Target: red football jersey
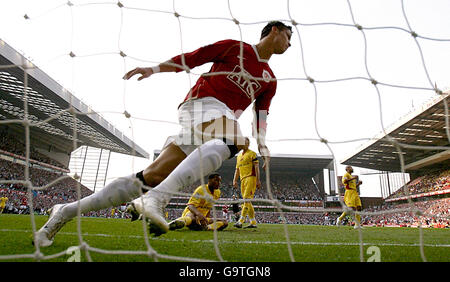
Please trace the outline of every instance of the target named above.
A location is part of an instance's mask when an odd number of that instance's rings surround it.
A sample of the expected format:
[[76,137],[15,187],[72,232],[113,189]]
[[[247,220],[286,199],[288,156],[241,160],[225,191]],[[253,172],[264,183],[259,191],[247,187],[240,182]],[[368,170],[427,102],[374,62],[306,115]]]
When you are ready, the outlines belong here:
[[[243,42],[243,72],[241,72],[240,58],[241,48],[241,42],[234,40],[224,40],[200,48],[192,52],[184,54],[184,64],[191,69],[209,62],[214,62],[209,72],[201,76],[187,95],[184,101],[191,99],[206,97],[214,97],[228,106],[238,119],[242,113],[252,102],[251,96],[252,90],[255,100],[257,113],[262,110],[267,116],[271,101],[276,91],[277,83],[274,75],[266,60],[260,59],[255,46]],[[182,60],[182,54],[172,58],[175,64],[183,65]],[[229,72],[224,74],[210,75],[217,72]],[[248,78],[247,80],[242,73],[246,74]],[[177,68],[177,72],[184,70]]]
[[225,205],[222,207],[222,211],[226,213],[228,213],[228,207],[229,206]]

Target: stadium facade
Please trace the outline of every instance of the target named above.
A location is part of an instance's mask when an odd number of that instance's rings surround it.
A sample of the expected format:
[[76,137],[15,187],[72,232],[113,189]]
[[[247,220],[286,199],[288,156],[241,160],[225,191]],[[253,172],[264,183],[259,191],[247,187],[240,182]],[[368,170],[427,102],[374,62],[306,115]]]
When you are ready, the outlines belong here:
[[[58,165],[53,165],[46,161],[40,161],[30,157],[29,164],[35,166],[39,166],[69,174],[69,165],[73,151],[82,151],[77,156],[81,156],[79,168],[83,173],[78,172],[81,181],[86,181],[88,188],[95,187],[100,179],[104,182],[107,172],[110,152],[113,152],[141,157],[149,158],[149,154],[87,105],[71,93],[5,42],[0,39],[0,132],[3,136],[25,148],[27,144],[35,154],[53,161]],[[8,150],[0,150],[0,156],[6,160],[23,163],[25,159],[24,154],[15,154]],[[29,144],[25,137],[29,128]],[[97,158],[96,150],[101,150],[100,157]],[[93,182],[90,178],[97,179]],[[23,122],[28,119],[28,123]]]
[[[379,174],[381,194],[384,199],[388,198],[399,189],[404,187],[408,182],[430,174],[448,170],[450,166],[449,100],[450,90],[439,95],[435,96],[416,109],[411,111],[396,122],[375,136],[371,140],[355,150],[350,156],[343,159],[341,164],[354,166],[367,169],[368,174]],[[435,192],[441,195],[450,195],[450,190]],[[423,197],[432,196],[424,193]],[[387,199],[388,203],[395,200]],[[402,197],[399,201],[407,199]]]

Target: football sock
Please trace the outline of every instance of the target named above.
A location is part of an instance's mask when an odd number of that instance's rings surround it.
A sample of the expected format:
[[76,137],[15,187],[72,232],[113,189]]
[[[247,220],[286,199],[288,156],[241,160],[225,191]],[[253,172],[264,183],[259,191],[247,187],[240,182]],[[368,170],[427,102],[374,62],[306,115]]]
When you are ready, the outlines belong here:
[[[115,207],[139,197],[142,184],[134,175],[134,174],[126,177],[121,177],[113,181],[109,184],[105,186],[102,190],[80,200],[80,206],[81,214],[91,211],[96,211],[111,207]],[[61,211],[64,218],[71,219],[77,216],[78,206],[78,201],[75,201],[64,206]]]
[[[210,173],[218,169],[222,164],[230,155],[230,150],[223,140],[215,139],[203,144],[196,149],[181,162],[170,174],[167,178],[154,188],[149,191],[145,196],[155,197],[166,206],[173,194],[177,192],[183,187],[186,187],[194,183]],[[203,170],[200,170],[200,164],[202,164]]]
[[359,226],[361,221],[361,217],[360,214],[355,214],[355,218],[356,220],[355,224],[358,226]]
[[243,203],[242,208],[241,215],[239,221],[240,223],[244,223],[246,218],[248,214],[248,208],[247,203]]
[[254,208],[252,204],[252,202],[249,202],[247,203],[248,207],[248,216],[250,220],[255,218],[255,213]]

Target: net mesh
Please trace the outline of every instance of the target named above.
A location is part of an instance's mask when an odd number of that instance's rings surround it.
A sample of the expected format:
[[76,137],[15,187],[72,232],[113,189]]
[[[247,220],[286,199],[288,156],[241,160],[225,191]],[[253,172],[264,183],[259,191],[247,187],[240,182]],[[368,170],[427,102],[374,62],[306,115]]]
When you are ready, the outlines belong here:
[[[343,82],[366,83],[376,95],[379,125],[384,133],[384,138],[392,144],[400,157],[401,172],[406,172],[402,149],[412,147],[390,137],[386,130],[382,100],[382,91],[405,89],[424,91],[436,95],[447,95],[434,83],[433,75],[422,49],[422,44],[447,44],[450,39],[437,38],[416,32],[409,16],[405,1],[398,1],[404,27],[398,26],[372,26],[359,24],[352,1],[341,2],[340,9],[351,16],[351,23],[331,22],[302,22],[298,12],[302,5],[287,0],[282,6],[287,17],[276,19],[293,26],[293,42],[298,48],[298,58],[296,63],[304,75],[279,77],[279,82],[307,82],[313,91],[313,116],[312,121],[317,138],[291,138],[282,134],[278,138],[266,139],[267,143],[299,142],[310,141],[316,142],[326,147],[330,154],[336,158],[332,145],[347,144],[373,140],[373,138],[348,138],[344,140],[331,139],[321,131],[319,125],[323,116],[319,114],[322,99],[319,94],[321,86],[338,85]],[[43,25],[41,20],[54,15],[61,20],[60,25],[64,25],[67,31],[59,40],[64,51],[51,48],[49,58],[40,63],[40,68],[64,58],[70,58],[72,64],[67,75],[74,89],[78,85],[80,92],[84,91],[82,77],[76,70],[75,65],[99,60],[99,72],[108,67],[101,58],[106,57],[110,60],[120,60],[122,68],[116,71],[122,74],[129,70],[131,64],[158,64],[167,58],[158,58],[157,53],[150,59],[133,55],[138,49],[132,48],[130,44],[140,45],[140,41],[127,42],[129,36],[124,30],[129,30],[129,25],[136,24],[131,18],[136,14],[144,14],[161,22],[163,32],[153,35],[150,45],[146,40],[146,30],[156,28],[141,22],[136,28],[142,33],[143,48],[149,48],[148,53],[152,52],[152,45],[166,44],[165,37],[178,37],[178,54],[199,46],[187,46],[186,38],[194,35],[202,26],[217,21],[230,23],[239,35],[239,40],[246,41],[246,27],[259,27],[267,23],[269,19],[259,19],[257,13],[253,14],[254,19],[247,20],[247,16],[239,18],[242,13],[240,5],[233,1],[221,1],[222,13],[213,12],[204,16],[193,16],[179,12],[185,4],[180,1],[172,1],[172,9],[158,5],[148,8],[143,4],[139,7],[123,2],[80,2],[70,1],[50,7],[34,7],[35,11],[29,11],[24,16],[28,30],[35,26],[41,29],[49,28],[48,36],[52,37],[51,27]],[[308,57],[311,46],[303,37],[313,30],[318,31],[325,28],[354,33],[362,50],[363,75],[326,79],[314,75],[317,71],[313,64],[309,64]],[[414,46],[423,72],[422,82],[428,86],[405,85],[379,79],[373,74],[368,53],[371,47],[367,32],[383,32],[392,31],[398,33],[397,38],[409,37],[409,43]],[[44,190],[68,176],[63,176],[42,187],[33,186],[30,180],[29,164],[30,158],[30,128],[39,126],[51,120],[40,121],[29,114],[29,72],[37,66],[27,61],[20,65],[24,72],[23,91],[23,114],[14,119],[0,119],[0,124],[21,123],[25,130],[25,158],[27,163],[24,167],[24,180],[2,180],[0,183],[19,184],[26,186],[33,234],[37,231],[33,205],[33,191]],[[92,261],[90,253],[129,255],[147,255],[155,260],[164,259],[187,261],[206,261],[193,257],[176,257],[157,252],[153,248],[148,236],[146,222],[142,221],[143,233],[146,249],[137,251],[99,249],[86,243],[83,238],[80,211],[78,209],[77,224],[77,234],[79,241],[79,249],[83,251],[88,261]],[[134,94],[136,90],[123,80],[117,84],[122,90],[122,105],[124,110],[100,110],[99,113],[111,113],[123,115],[124,124],[128,123],[133,140],[140,120],[161,125],[176,124],[168,120],[147,119],[131,113],[127,110],[134,101],[140,98]],[[265,172],[268,199],[252,200],[274,206],[282,217],[286,242],[290,261],[296,261],[291,246],[298,243],[290,241],[286,220],[284,216],[285,212],[310,213],[312,209],[287,206],[273,196],[269,168]],[[71,119],[73,149],[77,148],[77,134],[79,130],[78,117],[87,114],[76,110],[70,105],[63,111],[55,113],[50,119],[54,119],[67,114]],[[1,255],[0,260],[32,258],[36,260],[46,260],[66,255],[66,251],[45,256],[41,251],[40,247],[36,245],[34,254]],[[102,33],[117,33],[116,42],[107,41],[99,46],[93,44],[91,50],[77,49],[79,42],[99,37],[101,42]],[[412,200],[408,197],[408,207],[377,212],[361,212],[361,215],[379,215],[389,213],[411,212],[419,217],[428,216],[415,207]],[[88,14],[99,24],[91,31],[83,29],[76,24],[87,19],[77,16],[80,11],[89,9],[93,12]],[[203,72],[186,68],[186,83],[192,86],[195,80]],[[218,261],[224,261],[219,248],[220,234],[214,230],[214,247]],[[422,227],[419,223],[419,247],[422,260],[426,262]],[[351,214],[340,198],[341,208],[333,209],[315,209],[314,212],[341,212],[346,209]],[[443,99],[444,105],[447,138],[450,140],[447,99]],[[115,14],[114,21],[102,23],[102,17],[99,11]],[[359,229],[360,260],[364,261],[364,243],[362,231]],[[448,151],[450,147],[421,146],[412,146],[426,150]],[[173,21],[177,21],[177,29],[164,27],[164,21]],[[242,204],[242,200],[233,201],[217,200],[216,205],[238,202]],[[16,65],[2,65],[0,70],[17,67]],[[77,197],[81,199],[81,188],[77,185]],[[207,14],[209,9],[207,2],[202,2]],[[216,209],[212,209],[214,218],[218,217]],[[403,185],[406,195],[410,194],[409,190]],[[181,192],[176,195],[191,196]],[[32,34],[26,32],[27,36],[33,38]],[[131,170],[136,171],[133,163]],[[185,28],[188,24],[192,28]],[[344,67],[343,73],[347,73]]]

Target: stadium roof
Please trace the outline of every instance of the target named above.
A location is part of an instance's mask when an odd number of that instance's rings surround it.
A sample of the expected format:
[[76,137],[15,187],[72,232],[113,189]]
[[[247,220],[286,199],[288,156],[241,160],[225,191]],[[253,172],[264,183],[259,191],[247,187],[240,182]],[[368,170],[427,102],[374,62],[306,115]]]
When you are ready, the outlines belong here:
[[148,158],[149,154],[98,114],[94,112],[85,104],[37,67],[11,47],[0,39],[0,120],[16,120],[16,122],[6,123],[18,136],[24,136],[24,125],[18,121],[24,119],[24,98],[25,86],[24,69],[27,68],[27,93],[29,120],[34,125],[30,127],[30,138],[32,143],[39,147],[51,145],[57,151],[69,153],[75,149],[73,143],[73,116],[68,110],[71,106],[76,111],[77,137],[76,147],[84,145],[105,149],[115,152]]
[[[447,92],[435,97],[420,108],[407,114],[383,132],[374,137],[371,141],[358,148],[356,153],[344,159],[341,163],[347,165],[384,171],[401,172],[401,165],[398,149],[387,139],[390,137],[400,143],[406,172],[418,171],[422,169],[429,169],[450,167],[450,157],[448,129],[446,126],[445,109],[450,103],[448,99],[450,92]],[[427,148],[419,148],[419,146],[426,146]]]

